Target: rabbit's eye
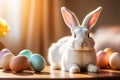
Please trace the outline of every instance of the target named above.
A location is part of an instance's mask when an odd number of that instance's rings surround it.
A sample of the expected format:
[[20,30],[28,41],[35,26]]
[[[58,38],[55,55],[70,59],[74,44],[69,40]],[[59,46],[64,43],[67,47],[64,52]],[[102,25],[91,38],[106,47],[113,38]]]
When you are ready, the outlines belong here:
[[74,38],[76,38],[76,34],[74,32]]
[[88,33],[88,39],[90,37]]

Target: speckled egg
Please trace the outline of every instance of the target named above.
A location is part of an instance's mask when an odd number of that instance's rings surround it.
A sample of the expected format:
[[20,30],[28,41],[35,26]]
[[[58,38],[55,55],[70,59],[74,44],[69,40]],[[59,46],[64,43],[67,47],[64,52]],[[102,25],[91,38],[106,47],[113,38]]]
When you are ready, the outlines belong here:
[[30,65],[33,71],[34,70],[36,72],[40,72],[41,71],[45,68],[46,64],[46,62],[44,58],[39,54],[33,54],[30,58]]
[[9,66],[11,59],[15,56],[11,53],[7,53],[3,55],[1,59],[1,63],[0,64],[2,68],[6,70],[10,70],[10,66]]
[[15,72],[21,72],[28,68],[29,64],[29,59],[28,61],[27,57],[20,55],[22,56],[16,56],[11,60],[10,65],[10,69]]
[[21,55],[25,56],[29,59],[32,54],[32,51],[28,49],[25,49],[23,50],[18,54]]

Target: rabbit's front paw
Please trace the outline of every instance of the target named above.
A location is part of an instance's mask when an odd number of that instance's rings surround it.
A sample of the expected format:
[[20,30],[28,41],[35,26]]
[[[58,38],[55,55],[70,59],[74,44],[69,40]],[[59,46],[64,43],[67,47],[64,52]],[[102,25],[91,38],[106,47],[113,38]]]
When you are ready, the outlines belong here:
[[100,68],[99,67],[92,64],[89,64],[88,67],[88,72],[100,72]]
[[69,71],[69,72],[74,73],[79,73],[80,72],[80,68],[77,66],[72,66]]

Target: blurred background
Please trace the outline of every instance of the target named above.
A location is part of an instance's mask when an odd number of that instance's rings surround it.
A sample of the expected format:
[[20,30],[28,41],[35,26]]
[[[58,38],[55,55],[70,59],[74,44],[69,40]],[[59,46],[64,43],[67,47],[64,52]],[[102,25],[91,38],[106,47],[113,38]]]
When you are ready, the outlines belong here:
[[13,53],[17,55],[21,50],[26,49],[31,49],[34,53],[38,53],[45,57],[47,60],[47,52],[49,47],[52,43],[57,41],[60,38],[64,36],[69,35],[71,34],[69,29],[65,24],[63,21],[60,10],[61,6],[65,6],[71,10],[76,14],[79,19],[80,23],[82,23],[82,21],[87,14],[91,11],[95,9],[99,6],[103,6],[103,10],[96,25],[95,26],[92,30],[92,32],[95,32],[99,27],[104,26],[108,26],[106,27],[113,26],[119,26],[120,24],[120,0],[0,0],[0,17],[6,19],[10,26],[10,31],[4,38],[0,38],[0,41],[4,44],[6,48],[10,49]]

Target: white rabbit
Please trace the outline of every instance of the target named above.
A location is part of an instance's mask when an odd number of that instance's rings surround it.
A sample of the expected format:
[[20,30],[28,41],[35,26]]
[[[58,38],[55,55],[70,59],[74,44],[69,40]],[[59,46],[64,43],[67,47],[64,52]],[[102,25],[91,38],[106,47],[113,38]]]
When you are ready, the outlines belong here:
[[70,10],[65,7],[62,7],[61,10],[62,15],[64,20],[66,24],[71,30],[72,36],[68,36],[61,39],[56,43],[53,43],[50,47],[48,51],[48,59],[50,63],[51,67],[51,69],[62,69],[64,71],[68,71],[73,73],[80,72],[82,70],[87,70],[89,72],[99,72],[100,70],[100,68],[96,66],[96,53],[94,49],[94,44],[95,46],[94,40],[89,36],[90,30],[95,24],[101,12],[102,8],[103,7],[99,7],[95,10],[89,13],[85,18],[81,26],[79,23],[79,21],[75,14]]

